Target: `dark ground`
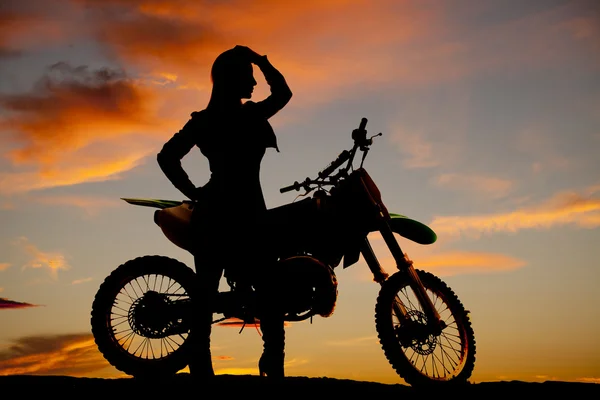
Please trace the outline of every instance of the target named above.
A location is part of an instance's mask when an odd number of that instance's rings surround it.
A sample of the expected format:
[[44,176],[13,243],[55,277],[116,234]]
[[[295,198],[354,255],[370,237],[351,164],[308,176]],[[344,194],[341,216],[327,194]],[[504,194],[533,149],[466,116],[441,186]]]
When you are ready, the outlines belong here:
[[212,398],[226,398],[238,399],[242,396],[264,395],[268,398],[293,397],[319,398],[356,398],[360,395],[370,399],[383,395],[396,396],[401,400],[420,399],[429,399],[433,396],[445,399],[458,399],[471,398],[475,399],[502,398],[509,400],[516,398],[531,398],[540,399],[545,397],[564,396],[571,398],[583,395],[587,398],[600,399],[600,384],[577,383],[550,381],[542,383],[533,383],[516,381],[506,382],[492,382],[468,384],[453,388],[439,387],[420,389],[400,384],[387,384],[326,378],[288,377],[281,383],[272,383],[262,377],[243,375],[218,375],[213,384],[207,385],[196,382],[187,374],[179,374],[170,380],[145,382],[129,378],[115,379],[81,378],[62,376],[42,376],[22,375],[0,376],[0,387],[7,398],[29,398],[33,395],[49,396],[53,398],[105,398],[115,399],[136,397],[141,398],[176,398],[182,396],[193,399]]

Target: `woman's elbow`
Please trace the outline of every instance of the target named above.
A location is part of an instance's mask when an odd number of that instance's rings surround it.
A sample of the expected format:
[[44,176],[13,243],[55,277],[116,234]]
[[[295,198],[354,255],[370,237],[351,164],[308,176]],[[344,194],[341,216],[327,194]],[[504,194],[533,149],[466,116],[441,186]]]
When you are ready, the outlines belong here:
[[171,157],[169,157],[167,153],[162,150],[158,153],[157,152],[156,159],[158,164],[162,170],[166,170],[171,161]]
[[284,100],[285,104],[286,104],[290,101],[293,96],[293,94],[291,90],[290,90],[288,86],[287,89],[283,94],[282,92],[282,96]]

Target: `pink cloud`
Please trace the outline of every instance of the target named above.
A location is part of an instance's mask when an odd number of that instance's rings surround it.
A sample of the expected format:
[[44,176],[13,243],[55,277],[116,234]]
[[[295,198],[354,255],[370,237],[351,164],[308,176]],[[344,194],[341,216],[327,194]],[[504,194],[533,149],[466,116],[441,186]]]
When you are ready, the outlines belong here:
[[38,306],[33,304],[27,303],[14,301],[9,299],[0,297],[0,309],[20,309],[25,308],[36,307]]

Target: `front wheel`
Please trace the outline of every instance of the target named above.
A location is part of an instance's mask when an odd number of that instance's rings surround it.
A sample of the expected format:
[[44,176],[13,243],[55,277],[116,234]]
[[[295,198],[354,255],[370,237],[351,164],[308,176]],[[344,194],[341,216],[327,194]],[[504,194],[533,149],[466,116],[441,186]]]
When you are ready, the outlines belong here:
[[174,259],[158,255],[139,257],[126,262],[113,271],[101,285],[96,295],[92,306],[91,319],[92,332],[99,350],[108,362],[118,369],[137,378],[154,378],[171,376],[188,365],[191,330],[190,311],[192,298],[196,284],[196,276],[192,270],[184,264]]
[[378,296],[375,311],[375,321],[380,343],[387,359],[398,374],[409,384],[413,386],[432,384],[465,383],[471,375],[475,361],[475,339],[468,313],[454,292],[441,280],[430,273],[417,270],[418,275],[443,322],[446,327],[437,335],[427,329],[427,318],[422,307],[411,289],[407,274],[400,272],[395,273],[384,282]]

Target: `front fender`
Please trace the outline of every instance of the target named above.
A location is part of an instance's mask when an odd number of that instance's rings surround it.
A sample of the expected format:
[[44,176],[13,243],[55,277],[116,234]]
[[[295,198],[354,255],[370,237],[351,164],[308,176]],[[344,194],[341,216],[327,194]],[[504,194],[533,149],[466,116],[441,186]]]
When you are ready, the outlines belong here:
[[392,231],[414,242],[425,245],[434,243],[437,239],[437,236],[435,232],[425,224],[409,218],[403,215],[390,213],[391,220],[390,221],[390,226]]

